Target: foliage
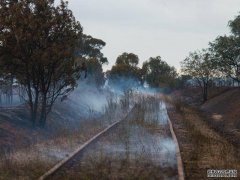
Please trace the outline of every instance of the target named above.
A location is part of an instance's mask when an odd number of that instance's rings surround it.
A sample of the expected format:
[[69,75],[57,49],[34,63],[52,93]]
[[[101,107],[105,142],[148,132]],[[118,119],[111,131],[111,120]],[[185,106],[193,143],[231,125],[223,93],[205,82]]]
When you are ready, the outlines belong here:
[[95,38],[91,37],[93,36],[83,34],[81,38],[78,43],[78,48],[76,52],[77,54],[77,56],[79,56],[87,58],[96,58],[99,62],[99,63],[103,64],[107,64],[108,62],[107,58],[105,57],[101,51],[102,49],[106,44],[103,40]]
[[104,74],[102,67],[103,64],[107,64],[108,62],[107,58],[105,57],[101,51],[102,49],[106,44],[103,40],[94,38],[92,36],[83,34],[81,38],[78,41],[77,47],[75,53],[75,62],[76,66],[79,66],[82,72],[81,74],[83,75],[82,77],[86,79],[88,83],[91,83],[99,87],[103,85],[105,81]]
[[[127,87],[122,87],[125,89],[130,89],[138,85],[142,82],[142,78],[141,69],[137,67],[139,61],[138,56],[132,53],[126,53],[126,52],[117,57],[115,65],[112,68],[108,73],[109,84],[115,85],[119,83],[122,79],[125,79],[123,83],[127,85]],[[127,81],[130,83],[126,83],[126,79],[130,79],[133,81]]]
[[124,52],[122,55],[118,56],[116,61],[116,65],[126,65],[132,67],[136,67],[138,65],[139,61],[139,60],[138,56],[132,53],[128,53]]
[[215,57],[213,60],[215,67],[213,68],[217,69],[222,72],[228,77],[230,77],[234,80],[240,82],[240,31],[240,16],[238,16],[232,21],[230,21],[229,26],[231,29],[232,34],[228,36],[220,36],[216,38],[214,42],[210,43],[211,50],[213,51]]
[[93,84],[97,86],[95,87],[100,87],[104,85],[105,79],[102,67],[102,64],[95,58],[91,58],[86,60],[87,74],[87,79],[88,83],[92,83]]
[[206,50],[204,50],[197,52],[193,52],[189,54],[189,55],[186,59],[181,62],[181,69],[184,74],[192,77],[197,81],[198,85],[202,89],[203,101],[206,101],[208,97],[208,88],[211,78],[217,75],[217,71],[214,71],[213,68],[212,58],[213,58],[211,53]]
[[239,15],[237,16],[236,16],[234,20],[229,21],[229,26],[231,29],[232,34],[237,37],[239,37],[240,35],[240,15]]
[[62,1],[58,7],[54,6],[54,0],[23,0],[15,1],[5,0],[0,2],[0,40],[1,44],[0,49],[0,59],[1,63],[5,68],[5,73],[10,73],[18,80],[20,84],[24,86],[27,94],[27,101],[29,105],[31,114],[31,120],[34,126],[35,125],[37,114],[41,108],[40,123],[44,127],[47,115],[51,110],[52,106],[58,97],[63,96],[71,91],[76,84],[76,79],[78,78],[79,68],[74,65],[74,53],[77,39],[82,35],[82,28],[79,22],[76,21],[72,13],[67,7],[67,3]]
[[175,84],[175,80],[177,76],[177,73],[174,67],[169,66],[166,62],[162,60],[160,56],[158,56],[154,58],[151,57],[148,61],[144,62],[142,67],[143,79],[152,87],[168,87],[166,86],[173,87]]

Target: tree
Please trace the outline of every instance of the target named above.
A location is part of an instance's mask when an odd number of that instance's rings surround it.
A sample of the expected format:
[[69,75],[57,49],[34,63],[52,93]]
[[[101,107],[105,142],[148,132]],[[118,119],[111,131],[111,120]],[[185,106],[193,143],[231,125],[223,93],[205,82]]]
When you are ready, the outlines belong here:
[[158,88],[161,87],[173,87],[175,83],[175,80],[177,76],[177,73],[174,67],[169,66],[166,62],[162,60],[160,56],[156,56],[158,57],[152,58],[152,57],[148,60],[143,63],[142,69],[144,80],[152,87]]
[[[112,68],[107,74],[108,74],[109,84],[114,86],[116,85],[122,89],[123,90],[130,89],[139,85],[142,81],[142,77],[140,68],[137,67],[139,61],[138,56],[132,53],[127,53],[125,52],[117,57],[115,65]],[[123,81],[121,84],[118,82]]]
[[75,52],[76,57],[75,59],[75,63],[80,66],[82,71],[84,71],[83,77],[88,80],[86,82],[91,83],[99,87],[103,85],[105,80],[104,75],[104,73],[102,67],[103,65],[108,63],[108,61],[101,51],[102,49],[106,44],[103,40],[95,38],[89,35],[84,35],[79,39],[78,43],[77,48]]
[[229,77],[238,82],[240,82],[240,39],[237,39],[233,36],[219,36],[214,42],[210,44],[215,57],[214,56],[213,63],[215,64],[214,68],[222,72],[228,77]]
[[236,16],[234,20],[229,21],[229,26],[231,29],[232,34],[239,38],[240,36],[240,15]]
[[107,58],[105,57],[101,51],[102,49],[106,44],[103,40],[95,38],[89,35],[83,34],[78,40],[78,42],[77,47],[75,52],[76,58],[76,62],[81,64],[82,63],[88,59],[90,59],[94,58],[101,64],[107,64],[108,62]]
[[0,40],[1,44],[0,49],[0,60],[4,67],[7,67],[6,72],[11,73],[19,82],[25,88],[27,95],[26,99],[29,104],[32,124],[35,125],[38,111],[40,114],[40,122],[41,126],[45,125],[47,115],[50,111],[56,99],[70,92],[76,84],[79,74],[79,67],[74,66],[74,54],[77,41],[82,36],[82,29],[80,23],[76,21],[72,13],[67,7],[67,3],[63,1],[56,8],[54,5],[54,0],[20,0],[16,1],[10,0],[5,0],[0,2]]
[[97,86],[95,87],[99,87],[98,88],[104,85],[105,79],[102,67],[102,64],[95,58],[90,58],[86,60],[87,77],[87,82],[93,84]]
[[95,38],[89,35],[83,35],[82,40],[80,42],[80,48],[81,46],[80,54],[85,57],[90,58],[96,58],[99,62],[99,63],[103,64],[107,64],[108,62],[107,58],[105,57],[101,51],[102,49],[106,44],[103,40]]
[[202,91],[203,102],[205,102],[208,98],[208,88],[211,78],[215,76],[217,72],[213,70],[212,56],[210,52],[208,52],[205,50],[204,50],[200,52],[194,52],[189,54],[189,55],[186,59],[181,62],[181,70],[185,75],[189,75],[196,80],[198,84]]
[[229,77],[238,82],[240,82],[240,15],[239,14],[234,20],[229,22],[229,25],[231,29],[232,34],[228,36],[219,36],[214,42],[210,43],[211,48],[214,55],[213,63],[216,64],[214,68],[222,72],[228,77]]
[[138,65],[139,61],[139,60],[138,56],[132,53],[128,53],[124,52],[124,53],[117,57],[116,64],[117,65],[126,65],[130,67],[136,67]]

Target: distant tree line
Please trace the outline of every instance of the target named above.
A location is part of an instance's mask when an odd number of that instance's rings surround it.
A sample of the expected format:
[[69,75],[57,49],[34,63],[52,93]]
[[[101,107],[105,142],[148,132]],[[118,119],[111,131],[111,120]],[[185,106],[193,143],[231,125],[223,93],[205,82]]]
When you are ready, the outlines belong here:
[[240,14],[234,18],[236,19],[229,21],[229,26],[231,30],[231,35],[218,36],[214,41],[209,43],[209,47],[200,51],[191,52],[187,58],[181,62],[182,72],[189,77],[196,80],[197,84],[202,89],[202,93],[203,101],[206,101],[208,98],[208,90],[210,83],[221,78],[221,80],[226,79],[231,79],[239,85],[240,81]]
[[142,68],[138,67],[139,61],[139,59],[137,55],[132,53],[128,53],[124,52],[124,53],[118,56],[115,64],[110,71],[107,72],[108,79],[110,84],[114,85],[119,85],[119,80],[124,79],[122,80],[131,79],[133,80],[128,82],[130,83],[122,82],[122,85],[128,86],[122,88],[128,88],[135,87],[141,85],[141,86],[145,83],[147,83],[149,87],[158,88],[162,88],[162,89],[170,87],[171,88],[175,87],[176,83],[177,74],[176,69],[172,66],[168,65],[167,62],[163,61],[160,56],[155,57],[151,57],[143,63]]

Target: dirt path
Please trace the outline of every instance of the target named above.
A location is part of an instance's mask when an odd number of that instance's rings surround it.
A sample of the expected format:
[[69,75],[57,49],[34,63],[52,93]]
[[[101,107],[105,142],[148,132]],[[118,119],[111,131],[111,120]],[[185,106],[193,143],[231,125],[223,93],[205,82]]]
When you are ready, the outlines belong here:
[[202,118],[199,113],[189,108],[184,108],[183,112],[178,113],[172,108],[168,108],[169,116],[172,121],[174,129],[176,133],[180,146],[180,150],[182,155],[185,173],[186,179],[207,179],[207,169],[236,169],[240,172],[239,156],[236,148],[223,137],[213,130],[207,124]]

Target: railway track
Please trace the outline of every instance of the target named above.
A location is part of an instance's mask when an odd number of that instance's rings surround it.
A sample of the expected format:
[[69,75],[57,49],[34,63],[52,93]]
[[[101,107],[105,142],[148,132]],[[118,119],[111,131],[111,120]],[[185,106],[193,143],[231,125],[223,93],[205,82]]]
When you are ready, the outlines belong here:
[[184,176],[184,172],[182,159],[181,155],[178,141],[175,133],[173,127],[172,123],[170,119],[171,118],[168,118],[168,122],[170,129],[171,134],[174,142],[175,143],[176,151],[177,168],[178,170],[178,178],[179,180],[183,180],[185,179]]
[[40,177],[39,178],[38,180],[43,180],[50,179],[50,177],[54,175],[58,171],[65,165],[71,161],[78,155],[80,154],[87,149],[90,145],[94,143],[101,137],[111,130],[118,126],[121,122],[125,120],[128,116],[133,111],[135,107],[133,107],[131,111],[122,119],[113,123],[97,134],[91,138],[74,151],[74,152],[67,157],[62,160]]
[[[81,154],[89,147],[96,142],[103,136],[107,134],[108,132],[112,130],[116,127],[122,122],[126,119],[127,119],[129,115],[133,112],[135,107],[121,120],[116,122],[115,122],[94,136],[78,148],[71,154],[67,157],[61,161],[49,170],[38,179],[41,180],[51,179],[54,175],[59,173],[62,169],[71,168],[71,164],[72,165],[75,163],[78,156],[81,157]],[[180,180],[184,180],[184,173],[183,169],[182,160],[181,156],[177,139],[170,119],[168,117],[168,123],[172,137],[174,144],[175,142],[176,152],[177,167],[178,173],[178,179]]]

